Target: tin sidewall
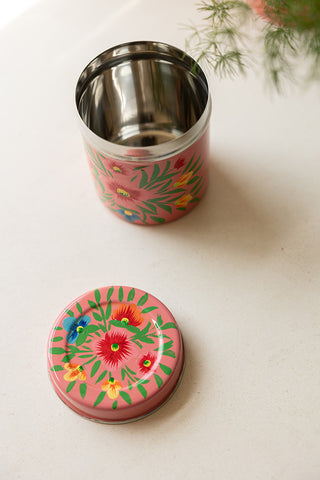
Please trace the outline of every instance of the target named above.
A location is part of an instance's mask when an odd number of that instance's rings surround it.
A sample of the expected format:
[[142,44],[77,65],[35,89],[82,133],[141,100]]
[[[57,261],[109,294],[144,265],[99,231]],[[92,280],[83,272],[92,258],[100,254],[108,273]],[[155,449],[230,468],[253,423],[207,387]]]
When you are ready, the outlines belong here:
[[106,207],[122,219],[134,224],[147,225],[157,225],[175,220],[190,212],[199,202],[205,193],[208,185],[209,171],[209,130],[208,125],[206,129],[198,139],[184,150],[168,158],[154,162],[139,160],[120,160],[99,151],[84,138],[88,161],[98,195]]

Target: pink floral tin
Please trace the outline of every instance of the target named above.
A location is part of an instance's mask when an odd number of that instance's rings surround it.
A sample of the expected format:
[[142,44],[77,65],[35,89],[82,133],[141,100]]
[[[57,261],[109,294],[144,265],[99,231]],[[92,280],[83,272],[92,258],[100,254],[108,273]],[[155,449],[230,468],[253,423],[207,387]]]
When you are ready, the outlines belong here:
[[99,288],[87,293],[76,299],[61,312],[50,333],[48,343],[48,370],[51,381],[56,392],[63,402],[76,412],[90,419],[108,423],[120,423],[136,420],[153,412],[163,404],[174,391],[182,375],[184,364],[184,352],[182,336],[177,324],[169,310],[155,297],[143,291],[134,288],[121,286]]
[[184,52],[167,44],[155,42],[131,42],[107,50],[90,62],[79,77],[76,89],[76,104],[90,167],[100,198],[107,208],[123,219],[136,224],[159,224],[179,218],[196,206],[204,194],[208,183],[209,153],[208,125],[211,112],[211,102],[207,80],[200,66]]

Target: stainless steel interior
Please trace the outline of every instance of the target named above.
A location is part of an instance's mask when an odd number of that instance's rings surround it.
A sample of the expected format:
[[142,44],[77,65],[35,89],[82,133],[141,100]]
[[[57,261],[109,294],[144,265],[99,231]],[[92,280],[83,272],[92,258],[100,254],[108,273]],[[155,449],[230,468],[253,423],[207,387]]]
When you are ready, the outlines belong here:
[[76,104],[81,118],[88,128],[99,137],[115,144],[136,147],[144,147],[158,145],[176,138],[184,134],[198,121],[205,109],[209,96],[207,81],[200,67],[188,56],[178,49],[162,43],[152,42],[134,42],[110,49],[95,58],[85,69],[80,76],[76,90]]

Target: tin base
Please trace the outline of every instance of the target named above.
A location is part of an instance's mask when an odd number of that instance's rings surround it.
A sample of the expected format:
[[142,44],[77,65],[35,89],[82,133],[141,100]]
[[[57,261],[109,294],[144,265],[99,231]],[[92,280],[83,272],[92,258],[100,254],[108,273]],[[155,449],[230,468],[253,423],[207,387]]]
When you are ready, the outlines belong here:
[[184,133],[179,130],[175,129],[171,129],[161,128],[157,125],[149,124],[151,125],[143,125],[143,128],[137,126],[131,127],[129,132],[127,128],[122,131],[120,135],[113,139],[113,142],[123,146],[136,147],[148,147],[158,145],[175,139],[180,136]]

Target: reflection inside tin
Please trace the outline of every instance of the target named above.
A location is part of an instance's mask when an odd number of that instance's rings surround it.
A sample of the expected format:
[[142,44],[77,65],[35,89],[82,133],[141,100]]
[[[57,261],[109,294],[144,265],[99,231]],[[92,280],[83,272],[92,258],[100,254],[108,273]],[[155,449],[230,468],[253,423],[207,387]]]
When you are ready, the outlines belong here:
[[116,144],[135,147],[145,147],[161,144],[176,138],[188,131],[199,119],[204,111],[208,100],[208,87],[203,72],[194,72],[192,60],[187,56],[183,58],[177,54],[177,50],[164,45],[157,48],[153,43],[151,51],[147,42],[143,44],[132,44],[123,49],[113,52],[108,51],[93,60],[81,75],[76,92],[78,111],[85,124],[98,136]]

